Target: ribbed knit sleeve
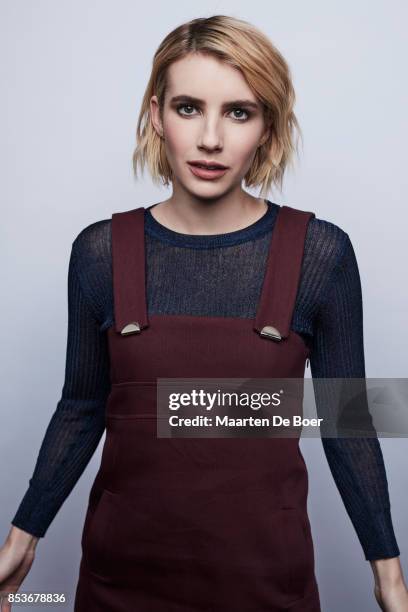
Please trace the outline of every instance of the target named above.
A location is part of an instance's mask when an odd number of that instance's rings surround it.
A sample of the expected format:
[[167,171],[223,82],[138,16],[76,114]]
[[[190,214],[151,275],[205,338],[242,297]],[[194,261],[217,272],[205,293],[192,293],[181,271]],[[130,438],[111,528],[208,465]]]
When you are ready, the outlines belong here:
[[[353,524],[367,560],[394,557],[400,554],[392,525],[389,494],[382,451],[377,437],[358,438],[326,437],[322,436],[322,442],[329,466],[348,514]],[[354,250],[348,235],[344,233],[339,244],[338,260],[321,294],[321,303],[315,319],[312,349],[310,363],[313,378],[365,378],[365,367],[363,337],[363,310],[360,277]],[[327,417],[330,413],[329,398],[324,386],[315,385],[316,406],[319,416]]]
[[99,325],[84,298],[77,271],[76,252],[77,245],[74,241],[71,252],[68,275],[68,325],[66,355],[65,378],[62,394],[48,425],[27,490],[12,520],[12,524],[38,537],[43,537],[56,514],[81,475],[98,445],[104,431],[104,412],[107,395],[109,391],[109,365],[106,335],[100,333]]

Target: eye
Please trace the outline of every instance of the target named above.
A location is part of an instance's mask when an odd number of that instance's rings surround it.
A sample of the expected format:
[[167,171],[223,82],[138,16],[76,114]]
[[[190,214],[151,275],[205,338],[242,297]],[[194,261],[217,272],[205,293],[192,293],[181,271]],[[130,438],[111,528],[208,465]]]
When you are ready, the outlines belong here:
[[237,108],[232,109],[231,112],[235,112],[244,113],[246,116],[244,118],[236,117],[234,118],[238,121],[242,121],[241,122],[245,121],[249,118],[250,114],[249,112],[244,109],[240,108],[237,107]]
[[187,116],[193,114],[189,112],[185,114],[180,112],[181,109],[192,109],[196,108],[192,105],[190,104],[181,104],[177,106],[177,111],[180,115],[184,116],[188,115]]

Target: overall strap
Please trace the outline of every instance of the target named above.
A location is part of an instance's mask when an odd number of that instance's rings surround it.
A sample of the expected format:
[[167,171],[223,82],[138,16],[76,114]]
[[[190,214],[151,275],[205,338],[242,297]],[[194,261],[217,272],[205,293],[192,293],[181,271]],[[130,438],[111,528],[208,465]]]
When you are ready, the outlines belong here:
[[316,215],[312,212],[303,211],[287,206],[280,206],[273,230],[268,254],[267,265],[259,304],[253,328],[264,337],[279,341],[289,335],[298,287],[300,277],[306,232],[309,220]]
[[137,333],[149,325],[146,302],[145,256],[144,219],[145,208],[141,207],[133,210],[112,214],[112,261],[115,328],[117,332],[126,335]]

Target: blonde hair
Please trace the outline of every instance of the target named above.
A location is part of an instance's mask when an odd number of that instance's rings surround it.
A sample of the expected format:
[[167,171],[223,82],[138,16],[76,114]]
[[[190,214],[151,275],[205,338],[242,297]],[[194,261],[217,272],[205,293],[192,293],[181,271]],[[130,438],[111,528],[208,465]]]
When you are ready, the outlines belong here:
[[153,127],[150,116],[150,97],[156,94],[162,113],[165,97],[167,68],[174,62],[192,53],[202,53],[209,54],[240,70],[254,94],[263,105],[266,124],[271,127],[268,139],[257,149],[252,165],[243,179],[248,187],[261,185],[261,196],[265,197],[273,183],[282,190],[284,169],[293,161],[293,154],[298,151],[298,140],[294,144],[293,133],[295,128],[301,139],[302,135],[294,110],[295,96],[289,67],[282,55],[266,36],[254,26],[242,20],[230,16],[216,15],[206,18],[196,18],[177,27],[164,38],[154,56],[151,74],[143,99],[137,124],[136,137],[137,145],[133,154],[133,167],[136,178],[138,165],[143,172],[146,163],[154,183],[168,185],[172,178],[172,172],[166,156],[164,143]]

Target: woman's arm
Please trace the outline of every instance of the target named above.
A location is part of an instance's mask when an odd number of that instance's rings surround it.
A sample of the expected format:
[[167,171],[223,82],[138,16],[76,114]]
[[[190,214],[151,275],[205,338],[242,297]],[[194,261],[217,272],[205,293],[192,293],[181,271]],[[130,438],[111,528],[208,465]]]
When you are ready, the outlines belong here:
[[10,541],[30,547],[39,537],[43,537],[58,511],[85,469],[99,443],[105,429],[104,416],[106,400],[109,390],[109,363],[106,334],[100,332],[100,324],[97,320],[94,311],[85,298],[78,274],[78,268],[82,263],[82,259],[78,260],[78,239],[72,244],[68,275],[68,326],[66,356],[65,379],[61,397],[48,425],[28,488],[11,523],[16,529],[12,529],[9,535]]
[[[377,438],[321,438],[329,466],[349,516],[353,524],[367,560],[371,562],[376,585],[387,590],[403,579],[398,557],[400,553],[393,529],[387,479],[381,447]],[[361,285],[358,267],[353,248],[348,235],[344,233],[342,245],[337,263],[328,280],[315,322],[310,364],[313,378],[365,378],[365,366],[363,336],[363,315]],[[326,388],[315,383],[315,392],[317,411],[322,418],[330,418],[330,408]]]

